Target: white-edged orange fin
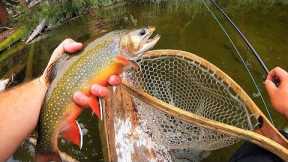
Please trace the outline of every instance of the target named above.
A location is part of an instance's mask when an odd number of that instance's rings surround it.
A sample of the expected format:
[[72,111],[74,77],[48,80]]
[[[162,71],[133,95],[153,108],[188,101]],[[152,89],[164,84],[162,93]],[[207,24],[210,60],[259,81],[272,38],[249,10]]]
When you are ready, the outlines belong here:
[[69,122],[67,127],[62,133],[64,138],[71,142],[72,143],[79,146],[80,150],[82,148],[83,144],[83,134],[80,126],[76,120]]
[[105,99],[103,97],[99,97],[99,101],[100,115],[100,120],[103,120],[103,117],[105,105]]

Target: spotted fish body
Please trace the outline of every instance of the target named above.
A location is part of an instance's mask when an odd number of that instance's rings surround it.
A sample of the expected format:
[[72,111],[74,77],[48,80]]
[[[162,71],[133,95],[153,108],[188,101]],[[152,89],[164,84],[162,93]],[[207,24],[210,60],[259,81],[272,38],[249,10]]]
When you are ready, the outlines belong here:
[[38,154],[42,154],[51,155],[58,151],[57,142],[59,132],[71,121],[75,120],[81,114],[81,108],[80,108],[72,102],[72,97],[75,91],[81,91],[89,95],[89,87],[94,83],[105,85],[109,76],[113,74],[119,74],[124,64],[115,60],[115,59],[120,52],[119,43],[122,32],[112,32],[100,38],[89,44],[81,54],[72,58],[67,58],[64,61],[64,65],[60,65],[61,69],[64,70],[63,74],[58,72],[56,77],[49,88],[40,114],[38,134],[38,140],[36,150]]
[[65,55],[50,65],[49,68],[47,77],[51,83],[48,89],[40,114],[38,126],[38,136],[36,148],[36,162],[61,161],[59,154],[58,143],[58,137],[61,135],[72,143],[81,147],[82,143],[82,136],[80,127],[76,120],[82,111],[82,108],[75,104],[72,99],[73,94],[77,91],[81,91],[88,96],[88,104],[92,111],[99,117],[101,117],[98,100],[89,91],[91,85],[96,83],[106,87],[109,76],[121,73],[122,69],[131,61],[142,55],[145,51],[150,49],[157,43],[161,36],[157,35],[153,38],[150,38],[155,29],[154,27],[144,27],[144,28],[127,31],[117,31],[111,32],[97,39],[88,45],[80,54],[75,56]]

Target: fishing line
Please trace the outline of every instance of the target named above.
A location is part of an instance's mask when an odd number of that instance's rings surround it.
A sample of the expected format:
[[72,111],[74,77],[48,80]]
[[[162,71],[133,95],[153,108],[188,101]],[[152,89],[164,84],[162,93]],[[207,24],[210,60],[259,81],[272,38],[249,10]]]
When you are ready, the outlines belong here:
[[213,18],[219,26],[224,33],[225,35],[228,39],[237,55],[238,55],[241,61],[249,75],[252,80],[253,83],[257,91],[260,95],[261,100],[268,114],[270,121],[271,119],[272,124],[274,124],[271,114],[265,101],[262,93],[255,79],[252,74],[252,73],[249,68],[245,62],[244,58],[243,58],[235,44],[231,37],[229,35],[227,31],[223,25],[222,25],[220,21],[214,13],[210,8],[206,2],[207,1],[203,0],[202,1],[204,5],[212,16]]
[[239,34],[245,43],[252,52],[264,70],[268,75],[269,71],[269,70],[263,60],[253,46],[250,42],[246,37],[240,30],[232,20],[226,13],[223,9],[223,8],[218,5],[215,0],[209,0],[222,14],[225,18],[233,27]]

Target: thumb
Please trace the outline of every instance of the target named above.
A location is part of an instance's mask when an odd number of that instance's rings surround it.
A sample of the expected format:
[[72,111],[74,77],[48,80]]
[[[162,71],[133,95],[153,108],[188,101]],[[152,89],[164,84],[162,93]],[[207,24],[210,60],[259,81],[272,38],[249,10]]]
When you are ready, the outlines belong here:
[[58,46],[53,52],[49,62],[50,63],[54,62],[56,60],[64,54],[65,52],[72,53],[79,51],[81,48],[82,50],[83,44],[75,41],[69,38],[70,39],[66,39],[61,43]]
[[269,96],[272,97],[277,89],[277,87],[272,81],[267,79],[264,83],[266,90],[267,91]]

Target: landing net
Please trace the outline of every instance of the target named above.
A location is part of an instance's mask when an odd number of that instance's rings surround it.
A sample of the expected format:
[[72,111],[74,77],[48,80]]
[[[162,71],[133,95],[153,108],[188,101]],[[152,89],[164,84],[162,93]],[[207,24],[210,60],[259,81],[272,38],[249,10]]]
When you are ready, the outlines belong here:
[[[206,118],[247,130],[252,130],[256,124],[251,118],[252,116],[244,103],[233,89],[228,85],[222,77],[218,77],[219,69],[209,63],[194,55],[191,58],[185,57],[191,53],[181,51],[169,50],[161,50],[154,55],[152,54],[140,59],[138,62],[140,68],[136,69],[131,69],[124,73],[124,81],[130,86],[143,90],[147,93],[167,103]],[[161,111],[135,97],[133,97],[141,125],[145,132],[150,135],[153,140],[171,149],[179,149],[192,148],[200,150],[216,150],[236,143],[239,139],[236,137],[189,123]]]

